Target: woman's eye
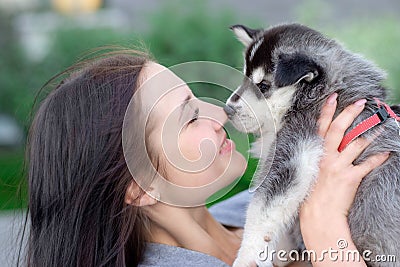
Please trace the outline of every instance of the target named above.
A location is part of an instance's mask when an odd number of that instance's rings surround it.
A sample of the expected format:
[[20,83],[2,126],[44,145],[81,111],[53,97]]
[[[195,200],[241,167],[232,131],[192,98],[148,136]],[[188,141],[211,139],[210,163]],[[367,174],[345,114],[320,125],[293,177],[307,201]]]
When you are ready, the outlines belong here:
[[196,121],[197,119],[198,118],[193,118],[187,123],[190,124]]
[[188,124],[190,124],[194,122],[198,119],[199,111],[199,109],[196,109],[193,115],[192,119],[189,120]]
[[259,83],[257,85],[261,92],[262,93],[264,93],[270,89],[271,85],[268,81],[262,80],[264,81],[262,81]]

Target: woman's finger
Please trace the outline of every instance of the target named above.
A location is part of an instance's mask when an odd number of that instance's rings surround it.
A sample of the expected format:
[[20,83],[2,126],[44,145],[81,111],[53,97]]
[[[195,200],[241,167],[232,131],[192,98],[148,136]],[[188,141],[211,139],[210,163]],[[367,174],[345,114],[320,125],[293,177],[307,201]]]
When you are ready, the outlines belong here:
[[355,176],[353,176],[354,178],[362,180],[361,179],[363,178],[375,168],[383,164],[388,158],[390,154],[390,152],[382,152],[384,153],[377,154],[369,157],[362,163],[353,167],[355,172],[354,171]]
[[344,109],[330,125],[325,139],[325,147],[327,151],[337,150],[341,142],[345,132],[349,126],[353,123],[354,119],[360,114],[364,107],[367,99],[362,99],[349,106]]
[[324,138],[326,134],[333,119],[334,114],[336,110],[337,102],[336,100],[338,95],[339,94],[335,93],[328,97],[328,98],[322,108],[320,118],[319,116],[318,123],[318,135]]
[[351,164],[368,146],[373,140],[374,139],[369,139],[360,137],[351,142],[340,154],[339,158],[341,162],[345,163],[345,165]]

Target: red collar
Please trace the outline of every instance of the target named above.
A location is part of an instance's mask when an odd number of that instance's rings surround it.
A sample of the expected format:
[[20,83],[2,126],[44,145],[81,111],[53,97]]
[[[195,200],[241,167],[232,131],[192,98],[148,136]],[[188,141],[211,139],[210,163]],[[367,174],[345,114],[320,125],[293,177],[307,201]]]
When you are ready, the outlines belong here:
[[389,118],[393,118],[396,122],[400,121],[400,117],[397,116],[390,107],[390,106],[383,102],[377,99],[373,99],[377,102],[378,110],[374,114],[361,122],[350,131],[343,137],[342,141],[339,146],[338,150],[339,152],[343,151],[346,146],[355,139],[362,134],[372,128],[383,123]]

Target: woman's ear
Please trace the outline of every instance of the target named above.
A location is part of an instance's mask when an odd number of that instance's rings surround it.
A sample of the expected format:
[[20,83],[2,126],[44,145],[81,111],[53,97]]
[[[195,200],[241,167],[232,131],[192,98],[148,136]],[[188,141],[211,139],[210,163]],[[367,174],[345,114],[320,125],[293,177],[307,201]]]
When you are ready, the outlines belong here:
[[156,190],[152,189],[146,192],[144,192],[140,197],[141,190],[138,185],[134,182],[131,182],[131,183],[128,187],[125,194],[125,202],[126,204],[139,207],[153,205],[157,203],[159,198],[159,194]]

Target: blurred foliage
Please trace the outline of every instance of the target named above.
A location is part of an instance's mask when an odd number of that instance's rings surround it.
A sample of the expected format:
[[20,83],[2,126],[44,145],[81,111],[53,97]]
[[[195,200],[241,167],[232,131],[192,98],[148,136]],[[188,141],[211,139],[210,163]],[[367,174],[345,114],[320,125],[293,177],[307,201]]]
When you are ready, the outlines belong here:
[[23,158],[23,151],[8,151],[0,153],[0,209],[10,209],[21,208],[25,203],[25,194],[23,188],[20,188],[20,183],[22,174]]
[[86,56],[86,54],[91,53],[95,48],[106,45],[113,46],[119,46],[127,36],[111,29],[92,29],[68,28],[61,28],[52,35],[53,43],[52,48],[42,62],[39,63],[40,68],[39,75],[40,79],[39,83],[42,84],[53,75],[73,64]]
[[15,33],[12,26],[12,17],[6,14],[0,13],[0,77],[0,113],[6,113],[16,117],[21,124],[25,124],[26,114],[29,114],[30,104],[34,95],[34,91],[29,89],[29,78],[34,72],[30,67],[30,63],[24,56]]
[[242,49],[242,45],[234,39],[233,34],[229,29],[230,26],[238,22],[233,13],[226,10],[218,12],[211,12],[206,9],[205,2],[196,1],[189,5],[184,5],[172,4],[161,7],[160,11],[148,17],[151,27],[148,33],[144,36],[145,42],[151,52],[159,63],[168,66],[188,61],[205,60],[223,63],[236,68],[241,68],[242,62],[242,58],[240,52]]
[[[168,66],[194,60],[205,60],[219,62],[240,70],[242,66],[242,46],[234,37],[228,26],[238,23],[246,24],[255,28],[264,26],[251,19],[239,22],[232,11],[222,11],[214,12],[207,9],[205,2],[197,1],[188,5],[166,4],[153,13],[147,15],[148,27],[146,33],[139,35],[135,30],[119,32],[108,29],[86,29],[66,27],[61,28],[51,34],[53,45],[45,59],[40,63],[29,62],[19,47],[17,37],[11,26],[12,19],[0,13],[0,70],[0,111],[13,115],[27,130],[29,126],[29,115],[35,94],[42,85],[53,76],[75,62],[89,50],[99,46],[110,45],[120,45],[130,47],[142,46],[141,40],[159,63]],[[399,21],[395,19],[376,19],[365,21],[354,21],[347,23],[346,27],[316,28],[341,42],[352,51],[357,52],[374,61],[389,74],[387,84],[391,88],[396,89],[394,95],[399,102],[400,97],[400,74],[398,45],[400,41]],[[10,197],[15,194],[17,180],[21,180],[22,153],[0,153],[0,208],[13,208],[20,205]],[[212,86],[201,84],[192,84],[192,88],[198,96],[206,96],[219,99],[224,99],[231,93],[226,90],[217,90]],[[300,21],[314,27],[313,21],[323,13],[313,4],[298,14]],[[257,164],[257,160],[250,160],[248,170],[242,179],[228,196],[246,188]]]

